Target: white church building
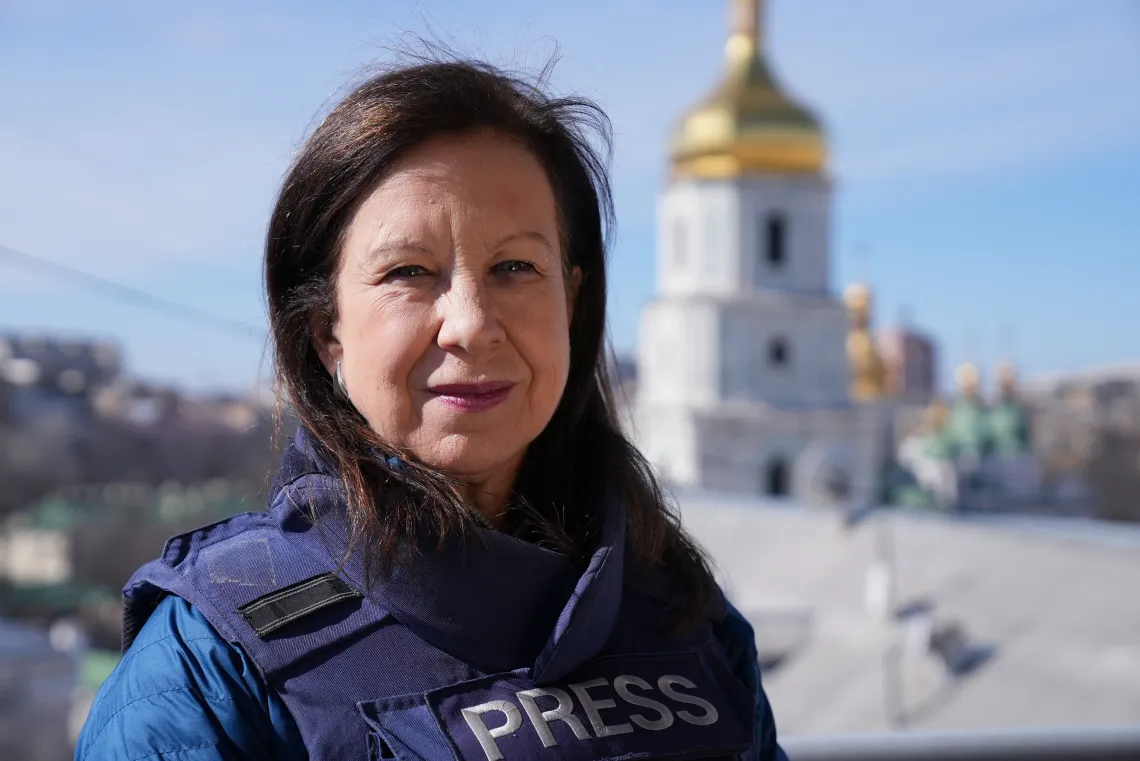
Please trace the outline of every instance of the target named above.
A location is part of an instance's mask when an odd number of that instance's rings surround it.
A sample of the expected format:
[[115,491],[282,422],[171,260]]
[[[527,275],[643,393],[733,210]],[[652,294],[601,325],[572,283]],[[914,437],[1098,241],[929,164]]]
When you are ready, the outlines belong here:
[[813,502],[866,504],[877,500],[885,436],[881,408],[851,400],[847,351],[848,317],[844,304],[831,290],[830,253],[832,182],[827,172],[824,130],[813,114],[782,92],[769,71],[763,45],[761,0],[734,0],[732,32],[726,47],[727,71],[715,91],[682,118],[671,145],[671,175],[660,199],[656,295],[642,312],[633,435],[644,454],[671,486],[750,493]]

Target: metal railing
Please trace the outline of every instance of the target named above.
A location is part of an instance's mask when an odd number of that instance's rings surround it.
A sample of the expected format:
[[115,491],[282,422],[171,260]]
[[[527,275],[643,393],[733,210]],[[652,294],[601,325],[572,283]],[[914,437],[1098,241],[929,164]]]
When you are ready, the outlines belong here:
[[1140,724],[1126,727],[1114,727],[947,732],[943,733],[907,732],[893,734],[807,737],[789,737],[780,741],[790,761],[1140,761]]

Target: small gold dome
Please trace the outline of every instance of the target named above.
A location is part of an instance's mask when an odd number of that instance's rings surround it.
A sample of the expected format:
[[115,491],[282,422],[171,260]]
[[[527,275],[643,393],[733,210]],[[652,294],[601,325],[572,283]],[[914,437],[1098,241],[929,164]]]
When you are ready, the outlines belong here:
[[784,173],[820,173],[826,164],[826,145],[822,125],[813,113],[787,96],[774,80],[764,56],[762,33],[762,0],[733,0],[733,29],[726,47],[727,70],[721,83],[703,102],[684,116],[674,136],[671,147],[674,175],[711,179],[732,177],[755,172]]
[[1004,395],[1010,395],[1015,389],[1018,377],[1016,367],[1012,362],[1007,361],[1003,361],[997,364],[996,373],[1000,392]]
[[843,300],[848,309],[852,311],[865,312],[869,311],[871,299],[871,292],[868,286],[862,283],[853,283],[844,290],[843,295]]
[[976,365],[969,363],[964,363],[956,368],[955,373],[955,380],[958,387],[959,391],[965,395],[971,395],[977,392],[980,382],[980,373]]
[[851,396],[858,400],[866,401],[881,398],[889,392],[888,370],[870,329],[872,296],[870,288],[862,283],[854,283],[844,290],[843,299],[849,313],[851,326],[846,339],[846,350],[851,376]]

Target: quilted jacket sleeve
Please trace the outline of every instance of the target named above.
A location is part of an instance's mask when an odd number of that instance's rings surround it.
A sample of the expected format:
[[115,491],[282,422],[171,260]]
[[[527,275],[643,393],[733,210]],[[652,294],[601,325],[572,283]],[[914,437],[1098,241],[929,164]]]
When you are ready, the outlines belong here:
[[751,751],[743,756],[742,761],[788,761],[779,745],[773,712],[762,686],[758,655],[753,627],[735,607],[730,605],[728,614],[715,631],[724,648],[729,662],[738,678],[755,695],[755,743]]
[[76,746],[75,761],[159,761],[167,758],[182,761],[301,761],[307,757],[297,727],[279,697],[266,687],[243,652],[220,637],[200,613],[183,600],[172,596],[162,601],[96,697]]

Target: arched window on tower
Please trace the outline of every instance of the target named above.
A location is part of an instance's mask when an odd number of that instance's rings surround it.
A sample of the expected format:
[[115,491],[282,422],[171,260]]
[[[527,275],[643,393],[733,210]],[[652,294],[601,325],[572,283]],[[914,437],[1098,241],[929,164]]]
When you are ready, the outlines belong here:
[[790,468],[786,458],[778,454],[771,457],[763,468],[762,479],[763,492],[766,496],[777,497],[789,496],[790,491]]
[[780,269],[787,263],[787,221],[785,215],[781,212],[772,212],[765,218],[763,226],[763,254],[765,262],[770,269]]
[[771,338],[768,344],[767,351],[767,357],[769,366],[777,368],[783,368],[788,366],[791,361],[791,350],[787,339],[781,336]]
[[850,498],[852,491],[852,486],[851,479],[846,471],[838,468],[832,468],[825,475],[823,481],[823,486],[828,496],[835,502],[843,502]]
[[686,264],[687,258],[687,233],[685,225],[682,220],[676,220],[673,225],[672,237],[673,261],[674,265],[679,268],[683,268]]

